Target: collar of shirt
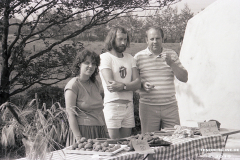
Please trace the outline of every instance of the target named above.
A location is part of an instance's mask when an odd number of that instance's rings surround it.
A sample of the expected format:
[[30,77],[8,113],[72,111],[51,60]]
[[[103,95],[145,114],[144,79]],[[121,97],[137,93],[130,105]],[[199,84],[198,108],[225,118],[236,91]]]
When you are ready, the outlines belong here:
[[[148,47],[147,46],[146,52],[148,56],[154,55],[156,54],[154,54],[150,51]],[[161,58],[161,57],[160,53],[163,53],[164,52],[164,48],[162,48],[162,52],[159,53],[160,54],[155,57],[157,58]]]

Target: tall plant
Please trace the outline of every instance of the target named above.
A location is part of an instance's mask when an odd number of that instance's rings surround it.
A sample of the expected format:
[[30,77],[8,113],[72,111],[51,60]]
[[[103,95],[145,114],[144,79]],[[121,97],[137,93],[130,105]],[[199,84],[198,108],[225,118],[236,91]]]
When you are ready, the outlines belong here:
[[[69,126],[65,109],[61,107],[60,103],[54,103],[48,110],[44,103],[41,109],[37,106],[36,99],[34,99],[28,104],[27,108],[26,105],[22,111],[19,107],[12,103],[8,102],[1,105],[0,108],[3,113],[2,118],[5,123],[5,125],[2,130],[1,145],[5,148],[6,152],[10,147],[18,146],[21,147],[25,146],[27,156],[31,159],[35,159],[39,158],[43,160],[46,155],[47,151],[57,150],[63,148],[65,144],[69,128]],[[21,139],[23,143],[17,144],[15,143],[17,139]]]

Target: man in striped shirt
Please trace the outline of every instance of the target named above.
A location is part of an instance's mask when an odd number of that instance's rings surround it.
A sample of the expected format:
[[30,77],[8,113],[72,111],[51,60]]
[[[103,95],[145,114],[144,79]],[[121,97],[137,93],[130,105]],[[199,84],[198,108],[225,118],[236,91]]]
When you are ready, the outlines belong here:
[[183,82],[187,82],[188,78],[188,73],[179,60],[177,53],[175,51],[168,49],[162,47],[162,43],[164,35],[162,29],[154,27],[152,27],[146,31],[146,41],[148,45],[147,49],[141,51],[137,53],[134,57],[136,60],[137,65],[141,79],[142,87],[139,91],[140,96],[139,105],[139,112],[141,123],[142,134],[159,130],[162,128],[172,128],[176,125],[180,125],[177,101],[175,96],[175,92],[174,77]]

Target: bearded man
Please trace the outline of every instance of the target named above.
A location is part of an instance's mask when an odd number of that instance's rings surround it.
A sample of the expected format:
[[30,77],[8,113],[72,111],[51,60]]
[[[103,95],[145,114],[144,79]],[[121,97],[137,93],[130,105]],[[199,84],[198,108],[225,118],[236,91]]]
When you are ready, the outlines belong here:
[[134,115],[133,100],[133,91],[141,88],[141,82],[139,78],[139,74],[137,69],[135,60],[131,54],[125,53],[126,47],[130,47],[130,41],[129,36],[125,28],[121,27],[115,27],[110,30],[107,36],[105,42],[105,46],[108,51],[100,55],[101,61],[99,69],[100,69],[100,75],[102,83],[104,90],[104,113],[105,119],[109,134],[111,139],[116,139],[130,136],[132,128],[135,127]]

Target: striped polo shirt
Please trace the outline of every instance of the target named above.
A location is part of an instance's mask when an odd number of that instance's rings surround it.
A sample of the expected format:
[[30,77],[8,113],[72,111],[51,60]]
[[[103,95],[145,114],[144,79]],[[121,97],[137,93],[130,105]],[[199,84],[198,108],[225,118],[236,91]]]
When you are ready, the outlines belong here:
[[[134,57],[136,60],[136,64],[140,74],[141,79],[141,83],[147,81],[154,85],[155,86],[151,91],[147,92],[143,89],[139,89],[140,98],[139,102],[151,105],[165,105],[170,104],[176,102],[175,91],[174,78],[174,74],[171,68],[161,57],[154,54],[150,52],[150,51],[147,47],[147,49],[141,51],[137,53]],[[179,60],[178,56],[176,52],[170,49],[163,48],[162,52],[166,52],[167,54],[171,54],[171,58],[176,62],[173,63],[175,63],[182,68],[184,68],[183,67]]]

